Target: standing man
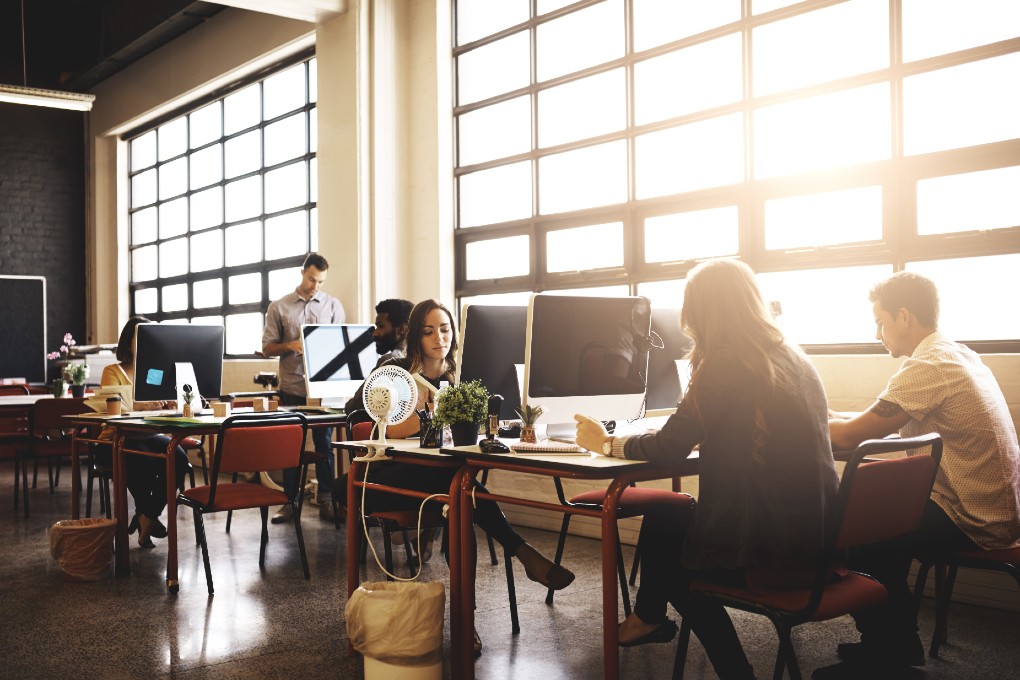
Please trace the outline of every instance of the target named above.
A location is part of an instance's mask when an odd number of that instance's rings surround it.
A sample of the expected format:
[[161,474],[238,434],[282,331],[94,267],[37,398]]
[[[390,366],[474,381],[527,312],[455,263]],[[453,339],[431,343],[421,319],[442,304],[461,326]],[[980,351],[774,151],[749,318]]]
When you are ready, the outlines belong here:
[[[344,309],[339,301],[321,290],[327,277],[328,263],[324,257],[316,253],[310,253],[304,261],[301,272],[301,283],[294,291],[271,303],[267,312],[262,342],[262,353],[269,357],[280,357],[279,365],[281,402],[285,405],[304,405],[307,394],[302,356],[301,324],[339,324],[345,321]],[[315,450],[325,456],[327,461],[315,464],[318,483],[318,500],[320,517],[332,521],[334,517],[332,505],[333,454],[331,448],[332,428],[314,428],[312,434]],[[282,474],[285,491],[289,493],[299,484],[300,474],[299,469],[288,469]],[[290,507],[284,504],[271,520],[274,524],[293,520]]]
[[875,576],[890,592],[887,602],[854,615],[862,641],[838,646],[837,653],[844,663],[815,671],[812,678],[872,677],[879,673],[902,673],[912,666],[924,666],[924,652],[917,631],[916,615],[907,582],[911,556],[933,552],[1008,548],[1020,545],[1020,449],[1007,404],[994,377],[975,352],[937,332],[939,309],[938,293],[932,280],[904,271],[876,285],[870,292],[878,338],[894,357],[908,357],[869,410],[851,419],[832,419],[829,424],[833,449],[850,450],[866,439],[884,437],[898,431],[904,438],[937,431],[945,442],[940,468],[918,531],[891,546],[863,548],[848,567]]
[[[414,306],[412,302],[402,299],[387,299],[378,303],[375,308],[376,313],[375,326],[372,334],[375,342],[376,350],[380,357],[376,364],[376,368],[394,359],[403,358],[406,354],[406,339],[408,331],[408,319]],[[362,396],[362,385],[345,405],[345,412],[349,414],[357,410],[364,409],[364,404]]]

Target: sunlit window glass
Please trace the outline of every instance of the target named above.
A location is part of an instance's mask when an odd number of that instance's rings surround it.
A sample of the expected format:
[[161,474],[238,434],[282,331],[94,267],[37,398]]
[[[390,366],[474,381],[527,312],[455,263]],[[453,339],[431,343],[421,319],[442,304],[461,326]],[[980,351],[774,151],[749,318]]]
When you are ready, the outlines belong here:
[[225,330],[225,349],[227,354],[239,355],[252,354],[256,351],[261,350],[261,339],[264,323],[262,313],[256,312],[243,314],[231,314],[226,317]]
[[456,40],[458,45],[463,45],[527,21],[529,17],[529,0],[501,0],[497,3],[490,0],[458,0],[456,16]]
[[738,21],[741,16],[741,0],[690,0],[683,2],[676,0],[634,0],[634,50],[640,51]]
[[133,214],[131,223],[132,225],[132,244],[137,245],[147,243],[156,240],[158,234],[157,219],[157,208],[151,207]]
[[201,188],[223,179],[223,173],[222,156],[223,152],[222,145],[215,144],[194,153],[190,156],[190,188],[193,190]]
[[988,230],[1020,226],[1020,166],[1004,168],[920,180],[917,184],[917,226],[919,235],[941,234],[973,230]]
[[235,266],[253,263],[262,259],[262,226],[260,221],[253,221],[225,228],[225,242],[226,266]]
[[284,295],[295,290],[295,282],[300,280],[300,267],[294,267],[285,269],[271,270],[268,275],[269,299],[274,300],[278,299]]
[[308,252],[307,235],[307,214],[302,211],[289,213],[265,220],[265,235],[266,243],[265,247],[266,259],[277,259],[296,256]]
[[967,0],[964,4],[958,0],[902,0],[903,44],[903,60],[909,62],[1013,38],[1020,35],[1020,4],[1014,0]]
[[638,283],[637,294],[649,299],[653,308],[668,309],[682,309],[684,291],[686,284],[686,279],[669,280]]
[[157,158],[156,145],[157,130],[153,130],[131,141],[131,166],[133,170],[138,171],[154,164]]
[[530,239],[526,234],[511,237],[470,242],[466,244],[466,278],[472,280],[495,279],[527,275],[530,271],[529,254]]
[[230,178],[236,177],[258,169],[262,163],[261,130],[253,130],[253,131],[231,139],[225,143],[225,177]]
[[308,179],[307,164],[303,162],[298,162],[275,169],[266,173],[265,178],[265,212],[270,213],[298,206],[307,202],[308,198]]
[[541,92],[538,97],[538,115],[539,147],[547,147],[621,130],[626,126],[626,111],[625,74],[623,68],[567,83]]
[[463,114],[458,119],[459,147],[459,164],[465,166],[528,152],[531,146],[531,118],[530,97],[523,96]]
[[305,113],[299,113],[266,126],[264,141],[264,164],[270,166],[303,155],[305,151],[306,137]]
[[157,171],[153,169],[141,173],[131,178],[131,208],[137,208],[155,202],[157,198]]
[[752,0],[751,5],[753,14],[760,14],[789,6],[801,1],[802,0]]
[[192,289],[193,299],[193,306],[196,308],[218,307],[222,305],[223,291],[222,281],[218,279],[194,282]]
[[134,295],[134,309],[136,314],[141,315],[154,313],[158,311],[158,290],[155,288],[137,289]]
[[737,113],[638,136],[635,143],[637,187],[637,198],[645,198],[737,183],[744,179],[744,154],[742,114]]
[[195,148],[200,147],[221,137],[222,133],[222,105],[220,101],[215,101],[191,113],[189,119],[190,147]]
[[765,202],[765,224],[766,248],[772,250],[823,246],[882,239],[882,189],[878,186],[863,187],[769,200]]
[[527,306],[532,294],[529,292],[515,292],[513,293],[501,293],[472,296],[466,296],[461,298],[462,305],[489,305],[512,306]]
[[158,135],[159,161],[164,161],[184,153],[187,148],[187,118],[180,118],[163,125],[157,129]]
[[625,202],[627,195],[626,177],[627,179],[626,144],[622,140],[544,157],[539,160],[540,200],[540,213],[547,214]]
[[232,222],[256,216],[262,211],[262,178],[256,175],[242,180],[227,184],[225,188],[225,217],[227,222]]
[[532,213],[531,162],[520,162],[464,175],[459,179],[460,191],[460,227],[469,227],[483,224],[507,221],[529,217]]
[[233,305],[258,302],[262,299],[261,280],[260,275],[256,273],[231,276],[228,279],[228,302]]
[[528,31],[521,31],[508,37],[458,56],[456,60],[457,68],[458,105],[464,105],[483,100],[496,95],[525,87],[530,83],[530,40]]
[[618,58],[624,55],[624,35],[621,29],[624,20],[622,0],[606,0],[600,3],[539,25],[537,29],[537,77],[540,82]]
[[168,163],[159,166],[159,198],[162,200],[183,194],[188,188],[187,167],[187,159],[182,157]]
[[623,225],[619,222],[548,231],[546,236],[547,258],[547,270],[551,273],[580,271],[623,266]]
[[149,281],[154,280],[159,277],[158,262],[158,247],[153,245],[135,249],[131,253],[131,268],[133,281]]
[[629,295],[627,286],[619,285],[621,286],[600,286],[580,288],[560,289],[545,291],[549,294],[577,296],[602,297],[623,297]]
[[645,261],[651,263],[689,260],[734,255],[738,252],[738,209],[734,206],[723,207],[650,217],[645,219]]
[[162,307],[164,311],[172,312],[186,310],[188,307],[188,288],[187,284],[177,284],[173,285],[162,287]]
[[223,188],[219,185],[191,195],[190,208],[191,230],[196,231],[221,224],[223,220]]
[[166,239],[186,233],[188,229],[188,199],[183,197],[160,205],[159,210],[159,238]]
[[211,230],[192,236],[190,240],[191,266],[191,272],[201,272],[221,268],[223,264],[223,232],[219,230]]
[[183,275],[189,272],[188,249],[188,238],[178,238],[173,240],[163,242],[159,246],[159,278],[165,278]]
[[224,133],[229,135],[257,124],[261,118],[260,84],[254,84],[228,96],[224,100]]
[[305,84],[305,64],[298,64],[266,78],[263,82],[263,118],[271,119],[290,111],[302,107],[306,101]]

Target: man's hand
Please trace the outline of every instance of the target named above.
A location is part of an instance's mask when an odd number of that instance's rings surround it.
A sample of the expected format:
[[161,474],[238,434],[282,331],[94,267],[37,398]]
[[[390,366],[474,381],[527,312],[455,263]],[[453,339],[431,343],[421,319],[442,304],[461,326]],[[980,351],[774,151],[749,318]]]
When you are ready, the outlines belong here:
[[574,418],[577,423],[576,434],[576,444],[595,453],[602,455],[602,451],[603,443],[607,440],[609,436],[602,422],[580,414],[576,414]]

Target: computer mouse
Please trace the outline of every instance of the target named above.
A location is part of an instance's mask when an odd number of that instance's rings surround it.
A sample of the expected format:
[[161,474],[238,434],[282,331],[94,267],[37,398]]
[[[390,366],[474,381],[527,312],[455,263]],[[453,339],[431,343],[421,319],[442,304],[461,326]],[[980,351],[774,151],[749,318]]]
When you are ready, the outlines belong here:
[[481,451],[488,454],[509,453],[510,449],[503,443],[497,439],[481,439],[478,444]]

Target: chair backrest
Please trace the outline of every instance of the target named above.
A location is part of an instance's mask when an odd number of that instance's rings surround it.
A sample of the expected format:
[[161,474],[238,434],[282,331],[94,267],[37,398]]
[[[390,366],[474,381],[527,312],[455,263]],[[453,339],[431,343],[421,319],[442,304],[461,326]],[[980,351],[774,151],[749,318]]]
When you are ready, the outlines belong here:
[[14,384],[12,385],[0,385],[0,396],[18,396],[31,394],[27,385],[21,384]]
[[36,401],[32,409],[30,419],[30,428],[33,436],[42,436],[47,430],[66,430],[71,429],[71,424],[67,422],[64,416],[75,415],[94,412],[92,408],[85,404],[83,398],[44,398]]
[[363,441],[371,438],[372,431],[374,424],[370,422],[362,422],[358,423],[355,423],[352,429],[351,439],[355,441]]
[[266,413],[238,415],[225,419],[218,439],[213,468],[213,483],[220,473],[253,472],[275,470],[298,467],[307,431],[307,422],[303,414],[282,412],[270,414]]

